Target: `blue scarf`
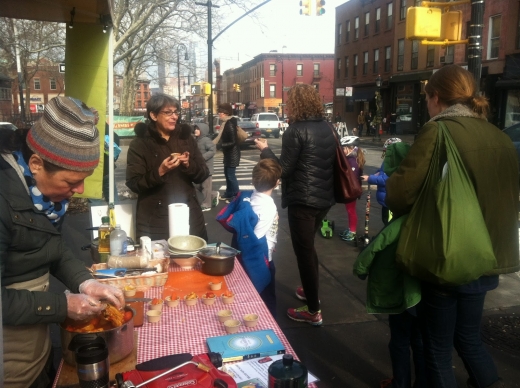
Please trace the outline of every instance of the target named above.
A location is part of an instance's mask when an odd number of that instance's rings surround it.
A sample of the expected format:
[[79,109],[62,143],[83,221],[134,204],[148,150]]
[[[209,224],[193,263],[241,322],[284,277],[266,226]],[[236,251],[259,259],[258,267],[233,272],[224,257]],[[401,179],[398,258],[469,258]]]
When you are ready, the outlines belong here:
[[66,199],[57,203],[50,201],[48,197],[44,196],[36,186],[36,182],[20,151],[13,152],[18,164],[21,168],[34,205],[36,209],[44,213],[50,221],[54,224],[58,223],[61,218],[65,213],[68,207],[69,200]]

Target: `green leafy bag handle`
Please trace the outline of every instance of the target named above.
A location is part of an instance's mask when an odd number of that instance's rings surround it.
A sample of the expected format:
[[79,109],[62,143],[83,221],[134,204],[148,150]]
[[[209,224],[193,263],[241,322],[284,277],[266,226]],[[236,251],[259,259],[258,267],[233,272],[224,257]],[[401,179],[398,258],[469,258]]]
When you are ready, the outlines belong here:
[[[466,170],[456,146],[444,122],[438,121],[438,136],[425,182],[405,224],[402,228],[396,255],[396,261],[409,274],[427,282],[443,285],[462,285],[477,279],[497,266],[496,260],[489,235],[472,182]],[[440,166],[441,147],[445,146],[447,161],[446,166]]]

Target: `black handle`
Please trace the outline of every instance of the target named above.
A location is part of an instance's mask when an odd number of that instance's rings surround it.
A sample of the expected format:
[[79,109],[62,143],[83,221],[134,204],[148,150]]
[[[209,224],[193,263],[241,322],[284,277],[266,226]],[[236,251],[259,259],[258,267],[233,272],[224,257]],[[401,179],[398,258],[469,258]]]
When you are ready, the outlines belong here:
[[83,251],[85,251],[91,248],[92,244],[87,244],[89,245],[82,246],[81,249]]

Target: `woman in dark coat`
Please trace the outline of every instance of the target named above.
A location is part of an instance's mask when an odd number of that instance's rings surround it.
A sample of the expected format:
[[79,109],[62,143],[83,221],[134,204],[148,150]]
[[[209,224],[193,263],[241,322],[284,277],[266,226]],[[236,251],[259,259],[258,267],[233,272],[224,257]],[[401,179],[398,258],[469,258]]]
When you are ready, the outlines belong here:
[[221,198],[226,200],[229,202],[236,196],[239,190],[239,185],[236,176],[236,168],[239,164],[241,155],[239,145],[237,141],[237,122],[236,118],[232,116],[233,112],[230,103],[224,103],[219,105],[218,111],[220,120],[224,123],[221,138],[222,146],[224,170],[226,181],[226,190],[224,194]]
[[146,128],[136,127],[136,138],[130,143],[127,159],[126,184],[132,191],[138,194],[136,223],[137,237],[147,236],[154,240],[169,239],[169,226],[168,205],[174,203],[186,203],[190,208],[189,214],[190,234],[195,235],[207,240],[207,233],[201,207],[197,200],[193,183],[202,183],[209,175],[209,171],[194,139],[191,134],[191,129],[189,125],[179,123],[180,106],[177,100],[164,94],[159,94],[151,97],[147,103],[147,115],[150,122]]

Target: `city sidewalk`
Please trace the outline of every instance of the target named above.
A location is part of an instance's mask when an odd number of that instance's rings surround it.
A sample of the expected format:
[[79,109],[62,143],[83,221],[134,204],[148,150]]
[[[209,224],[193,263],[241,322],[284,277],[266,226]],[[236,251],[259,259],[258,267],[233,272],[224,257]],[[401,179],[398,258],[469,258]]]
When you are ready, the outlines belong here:
[[[281,208],[281,191],[275,191],[273,197],[278,207],[280,216],[278,241],[275,254],[278,307],[277,321],[303,363],[321,380],[318,384],[319,388],[379,387],[379,382],[392,376],[391,364],[388,350],[389,332],[386,315],[367,315],[365,307],[366,283],[352,274],[352,267],[360,250],[336,236],[332,240],[316,235],[316,246],[320,261],[320,298],[322,302],[323,326],[316,328],[304,323],[295,322],[287,318],[285,313],[288,307],[300,307],[303,303],[294,296],[295,288],[300,284],[297,266],[290,239],[286,210]],[[484,336],[486,342],[492,344],[489,348],[501,376],[509,387],[520,387],[520,278],[517,273],[501,276],[499,288],[489,293],[485,303]],[[86,230],[90,225],[88,212],[68,216],[63,229],[66,240],[78,257],[82,258],[87,265],[91,264],[89,251],[82,251],[80,247],[90,242],[90,232]],[[229,244],[232,236],[215,221],[216,214],[226,204],[222,203],[205,214],[210,242],[222,241]],[[372,138],[362,138],[362,147],[367,149],[367,173],[371,173],[379,167],[383,141],[390,136],[383,135],[381,142],[372,142]],[[375,199],[375,190],[372,190],[369,229],[369,235],[374,236],[382,227],[381,208]],[[346,228],[348,224],[344,205],[337,204],[331,210],[327,218],[335,222],[336,233]],[[467,374],[461,361],[454,351],[454,370],[460,387],[466,387]],[[362,233],[364,227],[366,196],[365,192],[358,202],[358,233]],[[400,135],[403,141],[413,143],[413,135]],[[54,289],[60,287],[54,282]]]

